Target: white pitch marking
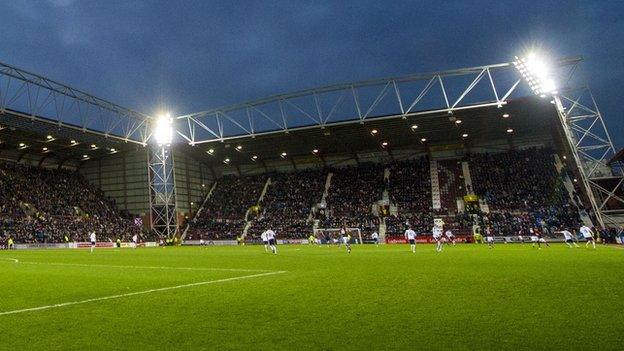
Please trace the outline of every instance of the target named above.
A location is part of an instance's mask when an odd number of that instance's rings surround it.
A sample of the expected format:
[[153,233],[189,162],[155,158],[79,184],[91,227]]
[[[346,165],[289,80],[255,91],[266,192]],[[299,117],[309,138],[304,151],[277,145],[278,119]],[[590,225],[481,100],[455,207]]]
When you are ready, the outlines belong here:
[[146,269],[159,269],[164,270],[168,269],[175,270],[204,271],[219,271],[242,272],[269,272],[269,270],[249,269],[223,268],[213,268],[191,267],[179,267],[157,266],[139,266],[117,265],[89,264],[69,263],[47,262],[28,262],[20,261],[16,259],[12,258],[1,258],[7,260],[11,260],[16,263],[24,264],[37,265],[44,265],[67,266],[90,267],[117,268]]
[[75,301],[56,304],[23,309],[10,311],[0,312],[0,316],[30,312],[44,310],[94,302],[121,298],[171,290],[180,289],[211,284],[254,278],[285,273],[287,271],[275,271],[271,272],[250,275],[214,280],[192,283],[168,287],[158,288],[135,292],[108,296],[88,299],[79,301]]
[[18,263],[21,262],[17,259],[13,258],[0,258],[0,260],[13,261],[14,263]]

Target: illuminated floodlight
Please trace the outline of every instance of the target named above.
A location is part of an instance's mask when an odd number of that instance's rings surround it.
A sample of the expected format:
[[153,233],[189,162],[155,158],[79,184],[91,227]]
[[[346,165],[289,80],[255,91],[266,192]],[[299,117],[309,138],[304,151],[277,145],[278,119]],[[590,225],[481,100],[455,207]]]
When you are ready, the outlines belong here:
[[70,142],[72,146],[77,144],[78,143],[74,140],[71,140]]
[[287,154],[286,152],[283,152],[279,155],[283,158],[286,158]]
[[224,159],[223,163],[225,164],[229,164],[230,163],[230,159],[229,158],[225,158],[227,159]]
[[213,155],[215,152],[215,150],[211,148],[208,150],[207,149],[207,153],[210,155]]
[[52,140],[53,138],[53,136],[51,135],[47,135],[46,139],[47,137],[47,140]]
[[385,141],[381,143],[382,147],[387,147],[388,146],[388,142]]
[[462,120],[458,119],[455,121],[455,124],[461,124],[462,122]]
[[256,155],[254,155],[250,158],[254,161],[256,161],[258,158],[258,156]]
[[369,132],[372,133],[370,134],[374,136],[378,134],[378,130],[377,129],[373,129]]
[[548,61],[533,52],[530,52],[523,58],[516,56],[513,64],[528,84],[534,94],[544,98],[549,94],[557,94],[557,87],[556,83],[552,77],[552,71]]
[[42,150],[43,151],[45,152],[49,150],[48,149],[47,147],[43,147]]
[[411,126],[411,130],[414,131],[418,129],[418,125],[415,124]]
[[240,152],[243,148],[243,146],[241,145],[237,145],[235,149]]
[[463,138],[467,138],[468,136],[469,135],[465,133],[463,134],[462,135]]
[[25,143],[19,143],[19,147],[25,147]]
[[421,142],[425,142],[428,140],[425,138],[421,138]]
[[505,131],[508,133],[513,133],[513,129],[511,128],[509,128]]
[[501,116],[504,118],[508,118],[510,115],[507,113],[506,113]]
[[86,158],[84,159],[88,158],[88,155],[84,154],[86,155],[83,155],[83,158]]
[[313,149],[312,152],[314,154],[318,154],[319,152],[319,150],[317,149]]
[[173,121],[170,114],[166,113],[159,116],[156,121],[155,127],[153,133],[155,140],[158,145],[168,145],[172,142],[173,136]]
[[96,149],[98,147],[94,144],[92,144],[89,146],[93,149]]

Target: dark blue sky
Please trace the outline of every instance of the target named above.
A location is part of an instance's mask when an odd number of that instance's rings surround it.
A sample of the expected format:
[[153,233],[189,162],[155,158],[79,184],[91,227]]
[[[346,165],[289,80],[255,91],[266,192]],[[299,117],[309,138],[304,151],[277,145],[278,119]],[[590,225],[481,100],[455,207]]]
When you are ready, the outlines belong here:
[[624,123],[621,99],[624,86],[624,1],[430,1],[212,1],[86,1],[60,0],[38,1],[20,0],[0,2],[0,60],[69,84],[122,105],[148,113],[155,112],[161,104],[167,106],[177,115],[294,90],[334,83],[508,61],[525,46],[538,45],[558,56],[582,55],[585,59],[582,72],[587,76],[617,147],[624,144]]

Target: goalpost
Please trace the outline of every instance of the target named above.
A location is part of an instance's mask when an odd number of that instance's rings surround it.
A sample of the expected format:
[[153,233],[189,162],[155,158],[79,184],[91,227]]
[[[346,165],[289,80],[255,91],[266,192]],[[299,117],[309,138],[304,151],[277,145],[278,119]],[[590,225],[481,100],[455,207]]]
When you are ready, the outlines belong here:
[[[314,232],[314,236],[319,239],[324,239],[326,233],[329,233],[331,238],[338,238],[341,228],[317,228],[313,230]],[[357,238],[357,243],[362,244],[363,242],[360,228],[346,228],[346,232],[352,236]]]

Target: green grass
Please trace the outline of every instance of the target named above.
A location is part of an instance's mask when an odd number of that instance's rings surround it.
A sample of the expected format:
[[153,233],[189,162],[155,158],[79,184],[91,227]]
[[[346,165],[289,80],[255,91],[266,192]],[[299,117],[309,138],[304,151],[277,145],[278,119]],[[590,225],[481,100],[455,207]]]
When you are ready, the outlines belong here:
[[[351,255],[336,247],[281,246],[279,255],[265,254],[261,246],[231,247],[128,249],[117,250],[101,249],[92,254],[84,250],[0,251],[0,349],[12,350],[35,349],[43,350],[238,349],[316,349],[327,350],[350,349],[621,349],[624,330],[624,250],[612,247],[570,249],[559,244],[539,251],[528,245],[498,245],[492,251],[481,245],[457,245],[437,255],[431,245],[420,245],[415,255],[405,245],[355,246]],[[199,270],[109,267],[103,265],[249,269],[283,273],[222,282],[8,315],[2,312],[129,293],[159,288],[259,274],[255,271]]]

